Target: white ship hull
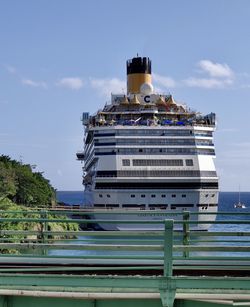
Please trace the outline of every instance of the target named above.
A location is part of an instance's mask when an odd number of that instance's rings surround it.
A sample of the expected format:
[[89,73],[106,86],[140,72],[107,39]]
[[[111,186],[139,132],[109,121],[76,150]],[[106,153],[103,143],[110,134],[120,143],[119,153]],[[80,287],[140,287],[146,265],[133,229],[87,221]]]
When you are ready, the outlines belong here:
[[[154,230],[164,230],[164,220],[169,219],[174,220],[174,228],[177,230],[183,230],[183,224],[175,223],[182,220],[182,212],[176,213],[169,212],[151,213],[139,211],[130,214],[122,213],[118,215],[110,214],[105,214],[99,213],[94,215],[94,220],[100,220],[113,221],[115,222],[103,223],[97,223],[102,229],[110,231],[115,230],[122,230],[126,231],[129,230],[133,231]],[[199,221],[203,224],[193,223],[189,225],[190,230],[207,230],[211,225],[210,223],[202,223],[213,221],[217,218],[215,214],[209,214],[203,215],[202,213],[191,218],[190,221],[195,222]],[[208,211],[211,212],[217,213],[217,208],[213,208]],[[140,223],[126,223],[126,221],[140,221]],[[123,223],[119,222],[123,220]]]

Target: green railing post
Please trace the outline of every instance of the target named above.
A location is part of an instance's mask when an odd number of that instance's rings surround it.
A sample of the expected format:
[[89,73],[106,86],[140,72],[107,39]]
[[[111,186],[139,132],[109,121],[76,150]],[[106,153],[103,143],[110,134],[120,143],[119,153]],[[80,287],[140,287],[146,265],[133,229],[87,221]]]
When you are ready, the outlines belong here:
[[173,220],[165,220],[165,224],[164,243],[164,277],[171,277],[173,269],[172,270],[173,260]]
[[[48,243],[48,235],[43,232],[45,232],[49,231],[48,230],[48,223],[49,222],[45,221],[41,223],[41,235],[42,243],[44,244]],[[41,211],[40,217],[42,218],[40,219],[46,219],[48,218],[48,214],[47,211]],[[43,255],[47,255],[47,249],[43,249]]]
[[[190,232],[189,225],[188,221],[190,220],[190,212],[188,211],[183,211],[183,245],[189,245],[190,237]],[[186,258],[190,257],[189,256],[189,251],[183,251],[183,256]]]

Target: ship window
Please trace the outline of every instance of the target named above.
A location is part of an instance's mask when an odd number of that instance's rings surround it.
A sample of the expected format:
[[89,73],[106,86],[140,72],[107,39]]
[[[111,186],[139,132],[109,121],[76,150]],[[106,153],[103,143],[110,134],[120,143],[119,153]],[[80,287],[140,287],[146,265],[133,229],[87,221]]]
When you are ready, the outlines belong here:
[[171,194],[172,198],[176,198],[176,194],[172,194],[172,196]]
[[115,208],[119,207],[119,204],[108,204],[107,203],[106,208]]
[[143,159],[135,159],[131,162],[133,162],[133,166],[183,166],[183,160],[179,159]]
[[206,199],[209,195],[207,194],[205,195]]
[[169,206],[166,204],[150,204],[149,207],[151,209],[161,209],[162,210],[167,208]]
[[144,203],[143,205],[131,204],[123,204],[122,207],[125,208],[141,209],[145,208],[145,207]]
[[211,197],[214,197],[215,195],[216,194],[212,194]]
[[94,204],[94,208],[104,208],[105,206],[105,204]]
[[135,195],[133,194],[131,194],[131,198],[135,198]]
[[101,194],[99,194],[99,198],[102,198],[104,196]]
[[125,166],[130,166],[130,160],[128,159],[123,159],[122,161],[122,165]]
[[186,194],[182,194],[182,198],[186,198]]
[[202,206],[202,210],[207,210],[209,208],[206,206]]
[[152,194],[151,197],[154,198],[157,196],[154,194]]
[[142,193],[141,198],[145,198],[145,194],[143,194]]
[[107,194],[107,197],[110,198],[110,194]]
[[186,162],[186,166],[193,166],[193,160],[191,159],[186,159],[185,162]]
[[199,207],[203,208],[208,206],[208,204],[197,204],[197,207]]
[[164,194],[162,194],[161,197],[164,198],[167,196]]

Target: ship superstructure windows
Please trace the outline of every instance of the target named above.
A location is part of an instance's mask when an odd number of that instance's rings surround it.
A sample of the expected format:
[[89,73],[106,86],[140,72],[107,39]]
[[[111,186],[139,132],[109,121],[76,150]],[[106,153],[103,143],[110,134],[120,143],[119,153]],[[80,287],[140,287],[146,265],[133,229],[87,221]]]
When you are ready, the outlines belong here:
[[119,136],[148,136],[167,137],[184,136],[189,137],[187,136],[204,137],[208,137],[212,138],[212,132],[210,131],[195,130],[195,131],[187,129],[151,129],[138,129],[138,126],[137,129],[122,129],[103,131],[104,130],[97,131],[99,130],[95,130],[94,135],[95,139],[100,138],[105,139],[110,137]]
[[108,177],[217,177],[217,175],[215,171],[210,171],[188,170],[166,170],[156,169],[150,170],[144,169],[146,170],[117,170],[111,171],[97,171],[96,176],[97,178]]
[[183,166],[183,160],[179,159],[160,159],[162,160],[156,159],[134,159],[132,160],[133,166]]
[[166,204],[149,204],[149,209],[152,210],[160,210],[158,209],[163,210],[167,209],[168,205]]
[[161,129],[122,129],[121,130],[117,130],[116,133],[117,136],[130,136],[134,135],[139,136],[189,136],[190,134],[190,130],[178,129],[179,130],[172,129],[174,130],[166,129],[163,130]]
[[126,148],[112,149],[104,148],[106,149],[96,148],[95,151],[95,155],[99,156],[106,155],[113,155],[117,154],[124,155],[129,154],[134,155],[142,153],[145,154],[157,154],[176,155],[215,155],[215,153],[214,149],[190,148],[145,148],[141,149],[135,148]]
[[122,165],[125,166],[130,166],[130,160],[128,159],[123,159],[122,161]]
[[168,146],[185,146],[185,145],[189,146],[193,145],[204,146],[214,146],[214,145],[211,140],[187,138],[185,139],[176,139],[178,138],[170,139],[159,139],[153,138],[149,139],[139,138],[130,138],[132,139],[127,138],[127,139],[105,139],[100,140],[96,139],[94,143],[96,147],[97,146],[107,146],[126,145],[130,145],[147,146],[145,145],[158,146]]
[[186,166],[193,166],[193,160],[191,159],[187,159],[185,160]]

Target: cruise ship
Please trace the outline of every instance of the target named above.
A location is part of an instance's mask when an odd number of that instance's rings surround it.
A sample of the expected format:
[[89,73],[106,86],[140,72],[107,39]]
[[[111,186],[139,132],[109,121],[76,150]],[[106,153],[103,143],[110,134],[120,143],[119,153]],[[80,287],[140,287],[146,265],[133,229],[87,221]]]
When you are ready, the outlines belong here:
[[[216,127],[216,117],[214,113],[205,115],[191,109],[184,104],[177,103],[171,94],[165,94],[156,92],[153,87],[151,73],[151,60],[147,57],[137,57],[127,61],[127,93],[111,94],[111,101],[93,115],[86,112],[82,114],[82,121],[84,128],[84,150],[77,153],[77,158],[83,162],[83,184],[85,188],[85,206],[99,211],[94,217],[101,219],[105,217],[99,212],[110,211],[120,211],[117,220],[129,219],[142,220],[140,219],[163,220],[166,214],[172,213],[174,218],[180,212],[186,211],[195,212],[193,219],[203,221],[215,219],[218,205],[218,179],[214,163],[215,151],[213,140],[213,133]],[[105,229],[135,229],[155,227],[149,224],[131,225],[133,224],[113,223],[100,225]],[[198,228],[205,229],[209,228],[209,224],[201,224]],[[198,214],[212,212],[214,214]],[[144,213],[149,212],[148,216]]]

